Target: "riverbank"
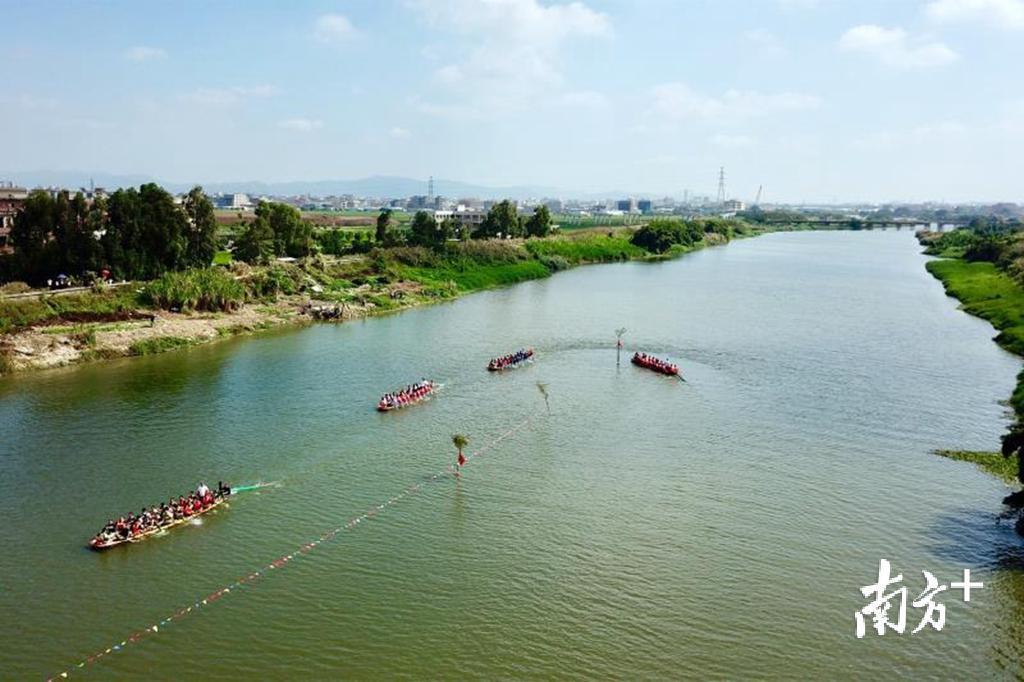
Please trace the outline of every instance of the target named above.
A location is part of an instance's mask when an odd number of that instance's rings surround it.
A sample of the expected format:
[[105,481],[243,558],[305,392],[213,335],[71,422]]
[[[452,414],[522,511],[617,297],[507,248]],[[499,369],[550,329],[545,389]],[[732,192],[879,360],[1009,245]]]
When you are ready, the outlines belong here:
[[710,232],[693,245],[676,245],[663,254],[653,254],[631,243],[632,230],[590,230],[544,239],[504,241],[470,241],[453,244],[443,251],[407,246],[378,250],[366,255],[335,258],[321,256],[256,268],[236,263],[228,270],[240,284],[238,305],[222,311],[196,310],[190,301],[171,301],[164,309],[154,304],[154,282],[75,295],[51,296],[28,300],[0,300],[0,375],[125,356],[147,355],[211,342],[218,339],[288,324],[306,324],[316,320],[346,321],[454,299],[465,294],[549,276],[556,272],[586,264],[671,258],[708,246],[729,243],[724,236]]
[[[918,234],[919,242],[926,247],[926,253],[940,257],[927,263],[925,268],[942,283],[948,295],[960,301],[962,310],[991,323],[999,333],[992,339],[1007,351],[1019,356],[1024,356],[1024,287],[1008,272],[989,261],[969,261],[965,259],[964,236],[959,233],[923,233]],[[1018,455],[1004,437],[1004,450],[1008,456],[1004,458],[1003,453],[967,453],[959,451],[938,451],[940,455],[977,464],[983,469],[1008,481],[1024,481],[1024,472]],[[1013,435],[1024,421],[1024,370],[1017,375],[1017,384],[1008,402],[1015,414],[1016,422],[1009,432]],[[1012,495],[1003,501],[1008,503],[1018,498]],[[1007,471],[1012,471],[1013,475],[1007,478]],[[1018,523],[1018,531],[1024,530]]]

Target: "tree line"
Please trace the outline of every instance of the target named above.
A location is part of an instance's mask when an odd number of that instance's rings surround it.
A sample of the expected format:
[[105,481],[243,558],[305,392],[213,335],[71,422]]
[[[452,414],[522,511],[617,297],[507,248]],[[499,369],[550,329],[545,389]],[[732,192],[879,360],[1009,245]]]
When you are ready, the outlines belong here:
[[[107,269],[115,278],[149,280],[173,271],[210,266],[219,245],[213,204],[199,186],[192,189],[179,204],[169,192],[152,183],[135,188],[119,189],[108,197],[88,201],[82,193],[33,191],[15,220],[9,239],[15,253],[0,258],[0,281],[19,279],[36,285],[63,274],[85,279]],[[255,264],[266,263],[276,257],[303,257],[320,252],[336,255],[367,252],[373,248],[410,245],[441,249],[451,239],[487,239],[499,237],[544,237],[551,232],[551,218],[547,207],[539,206],[530,217],[520,216],[514,203],[506,200],[492,206],[481,224],[471,228],[450,217],[438,222],[431,212],[418,211],[407,229],[400,229],[390,209],[381,211],[374,231],[317,230],[293,205],[263,201],[227,245],[236,259]]]
[[181,204],[175,203],[174,197],[155,184],[144,184],[138,188],[119,189],[108,197],[88,202],[82,193],[32,191],[22,210],[15,218],[9,238],[15,252],[4,257],[1,271],[5,278],[41,283],[62,273],[76,275],[108,269],[115,277],[131,279],[150,279],[168,271],[209,265],[216,249],[216,223],[211,202],[199,186],[190,191]]

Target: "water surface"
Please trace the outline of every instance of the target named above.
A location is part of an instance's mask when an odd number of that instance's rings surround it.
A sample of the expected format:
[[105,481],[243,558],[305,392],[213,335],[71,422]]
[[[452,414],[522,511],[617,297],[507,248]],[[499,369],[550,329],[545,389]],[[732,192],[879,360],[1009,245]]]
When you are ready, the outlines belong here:
[[[0,380],[0,606],[0,669],[6,678],[43,677],[66,669],[416,484],[423,489],[270,575],[73,674],[109,678],[177,678],[186,668],[213,677],[496,677],[689,678],[907,676],[957,678],[1020,675],[1023,590],[1021,542],[995,517],[1006,486],[969,466],[929,455],[932,448],[994,449],[1008,421],[1004,405],[1021,363],[991,343],[992,327],[961,312],[923,268],[924,258],[909,232],[775,234],[703,251],[667,263],[595,266],[386,318],[281,332],[165,355]],[[853,617],[882,557],[889,558],[916,595],[927,569],[947,583],[969,567],[987,584],[967,605],[948,597],[945,630],[855,639]],[[282,481],[273,491],[240,495],[225,512],[140,545],[97,555],[82,546],[107,517],[181,492],[202,479]],[[426,376],[446,382],[441,397],[416,408],[382,416],[371,409],[380,393]],[[615,362],[613,329],[627,327],[626,344],[673,358],[683,367],[687,384]],[[530,414],[534,420],[469,465],[461,481],[428,478],[452,461],[451,433],[467,432],[474,446],[486,445]],[[483,370],[489,358],[526,345],[537,348],[535,365],[497,376]],[[535,382],[548,383],[552,413],[547,417]]]

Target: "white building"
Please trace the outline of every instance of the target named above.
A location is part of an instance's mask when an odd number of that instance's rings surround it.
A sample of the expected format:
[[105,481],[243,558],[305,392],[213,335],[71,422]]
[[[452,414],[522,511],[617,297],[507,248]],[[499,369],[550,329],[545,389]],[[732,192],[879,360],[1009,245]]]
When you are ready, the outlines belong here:
[[467,227],[471,230],[482,223],[487,215],[486,211],[479,209],[470,208],[464,205],[460,204],[453,210],[438,210],[434,211],[434,217],[437,222],[440,223],[448,219],[453,219],[458,222],[461,228]]

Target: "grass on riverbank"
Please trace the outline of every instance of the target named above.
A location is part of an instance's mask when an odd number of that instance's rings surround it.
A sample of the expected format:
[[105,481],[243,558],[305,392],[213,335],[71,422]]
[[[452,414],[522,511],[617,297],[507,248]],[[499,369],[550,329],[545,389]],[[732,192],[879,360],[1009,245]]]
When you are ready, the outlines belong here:
[[10,333],[29,326],[41,324],[58,319],[71,322],[76,321],[86,321],[133,311],[139,306],[138,293],[131,287],[121,287],[97,293],[92,292],[74,295],[45,295],[38,298],[11,300],[0,300],[0,334]]
[[1007,274],[989,262],[968,262],[957,259],[941,259],[927,263],[927,270],[942,282],[948,294],[960,300],[965,311],[988,321],[1000,332],[995,341],[1011,352],[1024,356],[1024,289]]
[[973,463],[984,471],[997,477],[1008,483],[1013,483],[1017,481],[1018,463],[1017,456],[1005,457],[1000,453],[996,452],[963,451],[955,450],[935,450],[934,454],[953,460]]

